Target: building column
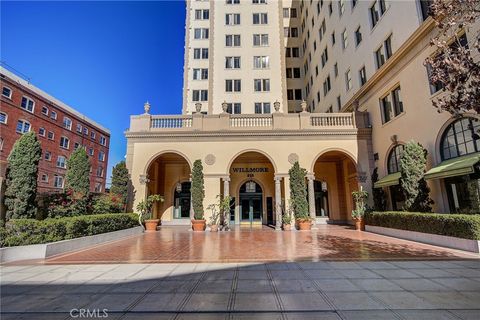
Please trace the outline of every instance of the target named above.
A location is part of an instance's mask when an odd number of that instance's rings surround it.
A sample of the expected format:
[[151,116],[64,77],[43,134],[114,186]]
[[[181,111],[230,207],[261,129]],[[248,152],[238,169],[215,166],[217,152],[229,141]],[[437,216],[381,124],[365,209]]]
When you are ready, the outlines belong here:
[[[228,196],[229,196],[229,191],[230,185],[229,187],[230,177],[228,176],[222,179],[224,184],[223,187],[224,187],[223,192],[223,194],[224,198]],[[228,231],[229,230],[230,220],[230,209],[229,212],[225,213],[225,227]]]
[[314,174],[309,174],[308,176],[307,174],[308,184],[308,199],[310,216],[312,220],[312,229],[317,229],[316,222],[315,202],[314,185]]
[[274,180],[275,182],[275,211],[276,219],[275,230],[281,230],[282,222],[282,218],[281,197],[281,177],[275,176]]
[[[291,204],[290,194],[291,190],[290,185],[290,179],[289,175],[285,175],[283,180],[284,182],[284,189],[285,195],[284,193],[285,205],[286,210],[290,210]],[[294,211],[290,211],[291,216],[292,220],[291,226],[291,230],[294,231],[296,230],[296,224],[295,213]]]
[[190,183],[190,220],[193,220],[194,218],[194,213],[192,199],[191,185],[192,181],[191,174],[189,179]]

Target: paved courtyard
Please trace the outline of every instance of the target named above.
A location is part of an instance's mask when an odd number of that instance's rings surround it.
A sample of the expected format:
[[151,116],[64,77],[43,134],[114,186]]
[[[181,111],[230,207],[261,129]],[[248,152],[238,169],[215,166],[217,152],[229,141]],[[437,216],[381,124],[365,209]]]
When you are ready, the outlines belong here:
[[385,237],[338,226],[323,226],[316,232],[278,232],[267,230],[237,230],[227,233],[194,233],[182,228],[166,228],[156,233],[146,234],[42,261],[27,261],[1,266],[1,319],[78,319],[81,312],[96,312],[96,318],[121,319],[341,319],[480,319],[480,261],[477,255]]

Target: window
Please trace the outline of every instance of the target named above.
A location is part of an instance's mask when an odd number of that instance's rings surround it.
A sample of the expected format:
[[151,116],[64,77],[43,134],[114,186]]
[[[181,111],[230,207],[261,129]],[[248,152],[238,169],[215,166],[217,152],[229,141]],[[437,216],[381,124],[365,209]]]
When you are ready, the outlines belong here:
[[208,59],[208,48],[194,48],[194,59]]
[[240,4],[240,0],[226,0],[226,4]]
[[102,192],[102,184],[100,183],[95,183],[94,191],[98,193]]
[[425,21],[431,14],[432,13],[430,7],[432,3],[432,0],[420,0],[419,3],[420,1],[421,10],[423,21]]
[[17,123],[16,130],[17,133],[21,133],[22,134],[30,131],[30,124],[28,121],[20,119]]
[[4,150],[3,149],[4,144],[4,140],[3,137],[0,137],[0,151]]
[[267,46],[269,45],[269,41],[268,34],[254,34],[253,37],[253,46]]
[[297,18],[297,9],[295,8],[290,8],[290,17],[293,18]]
[[226,14],[225,17],[225,24],[228,25],[239,25],[240,23],[240,14]]
[[326,32],[326,24],[325,19],[324,19],[321,24],[320,28],[319,29],[319,38],[321,42],[323,38],[323,37]]
[[46,132],[45,128],[41,127],[39,129],[39,135],[43,137],[45,137],[46,133]]
[[363,66],[359,71],[360,85],[362,86],[367,82],[367,78],[365,66]]
[[51,111],[50,114],[50,118],[54,120],[58,119],[57,118],[57,113],[55,111]]
[[382,46],[375,52],[376,64],[378,69],[390,58],[392,54],[391,41],[391,34],[384,42]]
[[228,69],[240,69],[241,67],[241,57],[239,56],[235,56],[231,57],[225,57],[225,68]]
[[338,77],[338,64],[337,61],[334,65],[334,69],[333,67],[334,71],[334,74],[335,78]]
[[64,180],[62,176],[56,175],[54,175],[54,187],[57,188],[63,188],[64,184]]
[[56,166],[60,168],[66,168],[66,158],[63,156],[58,156],[57,159]]
[[235,79],[237,80],[225,80],[225,91],[228,92],[241,92],[241,80]]
[[98,160],[103,162],[104,160],[105,162],[105,153],[103,151],[99,151]]
[[91,146],[88,150],[88,152],[89,156],[93,156],[94,154],[94,150]]
[[270,91],[270,80],[268,79],[254,79],[254,91],[257,92],[266,92]]
[[264,69],[269,68],[269,57],[267,56],[254,56],[253,65],[254,69]]
[[88,135],[88,128],[86,127],[83,128],[83,133],[84,135]]
[[346,28],[342,33],[342,45],[343,49],[346,49],[348,45],[348,36]]
[[64,117],[63,122],[63,127],[69,130],[71,130],[72,126],[72,121],[68,117]]
[[400,166],[399,166],[401,154],[402,154],[404,147],[403,145],[399,144],[395,146],[394,146],[390,152],[387,159],[387,169],[389,174],[395,173],[400,171]]
[[208,20],[209,18],[209,10],[207,9],[197,9],[199,10],[195,10],[195,20]]
[[9,87],[3,86],[2,91],[2,96],[7,97],[5,98],[11,99],[12,95],[12,91]]
[[0,123],[5,124],[7,123],[8,115],[6,113],[2,112],[0,112]]
[[47,161],[51,161],[51,156],[52,158],[51,152],[47,151],[44,153],[44,159]]
[[208,99],[208,90],[193,90],[192,93],[192,101],[207,101]]
[[324,96],[326,96],[331,89],[331,85],[330,76],[329,74],[323,83]]
[[54,140],[54,133],[51,131],[49,131],[47,136],[49,140]]
[[268,102],[265,102],[261,103],[255,103],[254,106],[255,110],[254,110],[256,114],[267,114],[271,113],[271,104]]
[[41,173],[41,182],[49,183],[48,182],[48,174],[43,173],[42,175]]
[[96,136],[96,133],[93,131],[91,131],[90,134],[90,138],[93,140],[95,140]]
[[469,117],[465,117],[457,120],[449,125],[446,129],[442,137],[441,144],[441,154],[442,160],[446,160],[477,152],[480,152],[480,140],[479,136],[480,130],[480,120]]
[[339,6],[339,16],[342,16],[345,10],[345,0],[339,0],[338,4]]
[[294,27],[293,26],[290,30],[290,37],[294,37],[294,38],[298,37],[298,28]]
[[230,114],[241,114],[241,103],[227,103],[227,110],[226,112]]
[[403,103],[401,97],[401,90],[399,85],[389,93],[380,99],[380,104],[382,116],[382,123],[386,123],[403,112]]
[[333,11],[333,4],[331,0],[328,6],[329,14],[330,15],[332,15]]
[[60,139],[60,147],[64,148],[65,149],[69,149],[69,139],[63,136]]
[[193,80],[207,80],[208,78],[208,68],[194,68],[193,71]]
[[76,131],[79,133],[82,133],[82,125],[78,123],[77,123],[76,127]]
[[372,26],[372,28],[375,27],[381,17],[382,17],[386,10],[386,7],[385,0],[376,0],[370,8],[370,15]]
[[331,37],[332,46],[334,46],[336,42],[335,32],[332,32]]
[[239,47],[241,44],[241,39],[240,35],[226,35],[226,47]]
[[74,150],[76,150],[80,147],[80,143],[76,142],[74,144]]
[[99,177],[103,177],[104,171],[103,167],[99,166],[101,167],[98,167],[96,171],[96,175]]
[[341,95],[337,96],[337,110],[341,110],[341,105],[342,107],[341,100],[341,96],[339,96]]
[[360,43],[361,43],[362,39],[361,27],[360,26],[356,29],[355,34],[355,43],[357,47]]
[[209,29],[207,28],[195,28],[194,31],[194,39],[200,40],[203,39],[209,39]]
[[302,100],[302,90],[300,89],[290,89],[288,90],[287,91],[287,99],[290,100]]
[[268,2],[265,0],[252,0],[252,4],[265,4]]
[[101,145],[106,146],[106,137],[102,136],[100,136],[100,140],[99,141]]
[[352,83],[351,72],[349,68],[345,74],[345,77],[346,91],[349,91],[352,87]]
[[358,0],[352,0],[351,3],[352,10],[353,9],[353,7],[354,9],[357,4]]
[[48,116],[49,110],[46,106],[43,106],[41,112],[42,114]]
[[268,17],[267,13],[253,13],[253,24],[268,24]]
[[286,74],[287,78],[299,78],[301,77],[300,72],[300,68],[287,68],[286,70]]
[[322,68],[325,67],[326,64],[328,60],[328,49],[326,46],[321,56]]
[[23,98],[22,96],[21,107],[24,109],[32,113],[33,113],[34,108],[34,104],[35,104],[33,100],[29,98],[24,96]]

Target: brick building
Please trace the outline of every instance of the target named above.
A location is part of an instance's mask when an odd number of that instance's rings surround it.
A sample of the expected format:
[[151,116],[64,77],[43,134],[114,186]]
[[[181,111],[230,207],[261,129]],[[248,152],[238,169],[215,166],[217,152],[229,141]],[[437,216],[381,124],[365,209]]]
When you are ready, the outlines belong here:
[[74,149],[84,146],[91,160],[90,187],[91,192],[104,192],[105,188],[110,136],[110,131],[67,105],[44,92],[24,79],[5,69],[0,67],[2,93],[1,98],[0,123],[0,180],[2,187],[2,202],[7,159],[14,144],[21,134],[32,130],[36,132],[42,148],[42,157],[39,164],[38,181],[38,193],[58,192],[64,187],[66,168],[66,162]]

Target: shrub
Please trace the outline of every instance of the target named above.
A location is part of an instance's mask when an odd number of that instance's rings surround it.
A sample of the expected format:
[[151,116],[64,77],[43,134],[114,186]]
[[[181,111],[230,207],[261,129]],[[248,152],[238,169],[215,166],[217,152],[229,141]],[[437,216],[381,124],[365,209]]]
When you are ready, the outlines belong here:
[[307,200],[306,183],[305,176],[306,178],[306,169],[300,167],[297,160],[289,171],[290,183],[290,191],[291,205],[293,210],[294,216],[297,220],[305,221],[310,219],[309,209]]
[[367,225],[377,226],[425,233],[442,235],[475,240],[480,240],[480,215],[447,214],[427,213],[397,212],[374,212],[367,213],[365,217]]
[[58,218],[56,219],[49,218],[41,221],[33,219],[11,219],[4,227],[0,228],[0,246],[3,247],[44,243],[76,238],[120,230],[138,226],[137,214],[105,214]]
[[201,160],[195,160],[193,165],[192,174],[191,173],[192,178],[191,189],[192,205],[194,213],[194,220],[204,220],[204,213],[203,202],[205,195],[204,183],[203,166]]
[[117,213],[124,212],[124,204],[120,196],[111,193],[109,194],[102,194],[95,197],[93,199],[92,209],[94,214]]
[[113,167],[112,176],[111,186],[110,191],[111,193],[119,195],[125,208],[127,202],[128,196],[128,189],[130,181],[128,170],[125,161],[122,161]]

